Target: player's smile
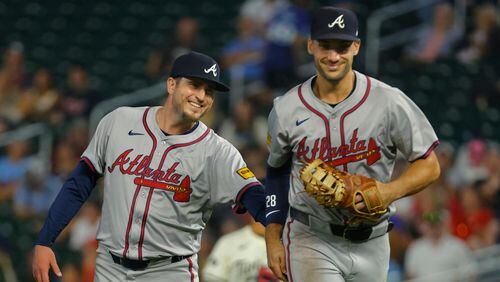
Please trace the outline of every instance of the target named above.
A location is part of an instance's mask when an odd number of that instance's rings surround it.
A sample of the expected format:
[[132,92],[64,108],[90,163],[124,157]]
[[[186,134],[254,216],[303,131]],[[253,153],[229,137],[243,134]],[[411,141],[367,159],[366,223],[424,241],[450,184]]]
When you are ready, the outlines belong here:
[[201,104],[194,102],[189,102],[189,104],[196,108],[202,108],[203,106]]
[[330,63],[328,59],[325,59],[322,63],[324,64],[329,71],[336,71],[340,69],[343,64],[343,63],[340,62],[336,63]]

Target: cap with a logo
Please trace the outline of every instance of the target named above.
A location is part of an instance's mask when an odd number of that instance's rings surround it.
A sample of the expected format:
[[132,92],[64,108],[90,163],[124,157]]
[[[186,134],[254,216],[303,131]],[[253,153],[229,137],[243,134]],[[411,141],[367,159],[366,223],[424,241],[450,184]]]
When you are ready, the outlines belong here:
[[315,40],[336,39],[352,41],[359,40],[358,33],[358,23],[357,16],[352,11],[345,9],[333,7],[322,7],[315,11],[312,18],[311,29],[311,39]]
[[210,82],[214,84],[214,89],[218,91],[225,92],[229,91],[229,87],[222,83],[220,79],[220,68],[216,61],[209,56],[196,52],[190,52],[180,56],[174,61],[171,71],[170,76],[175,78],[176,77],[189,77],[200,78]]

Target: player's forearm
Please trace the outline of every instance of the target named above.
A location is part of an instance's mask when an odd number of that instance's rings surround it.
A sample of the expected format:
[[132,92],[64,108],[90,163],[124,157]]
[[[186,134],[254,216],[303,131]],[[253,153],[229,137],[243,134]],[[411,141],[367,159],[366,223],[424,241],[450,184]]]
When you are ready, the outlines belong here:
[[437,180],[440,174],[440,166],[434,151],[426,158],[417,160],[409,165],[409,166],[400,177],[391,182],[384,185],[385,187],[381,191],[384,195],[386,200],[390,203],[396,200],[416,193],[422,190],[436,180]]
[[88,198],[97,181],[97,175],[82,161],[81,161],[64,184],[54,202],[49,210],[48,215],[36,242],[37,245],[52,246],[55,240],[60,233],[77,213],[83,204]]
[[265,235],[265,239],[267,243],[272,242],[281,241],[282,234],[284,227],[284,225],[283,224],[271,223],[266,226]]

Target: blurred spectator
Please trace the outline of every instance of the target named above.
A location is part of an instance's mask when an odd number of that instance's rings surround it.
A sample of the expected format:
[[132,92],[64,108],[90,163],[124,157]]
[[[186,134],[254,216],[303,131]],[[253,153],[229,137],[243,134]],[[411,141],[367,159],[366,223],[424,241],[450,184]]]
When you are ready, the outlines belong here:
[[89,77],[87,71],[81,66],[77,65],[70,68],[67,73],[66,90],[65,88],[64,94],[61,98],[59,105],[59,111],[62,113],[61,120],[67,122],[77,119],[88,118],[89,114],[93,107],[99,102],[100,98],[95,90],[90,88]]
[[29,164],[26,172],[21,183],[20,187],[15,194],[13,207],[16,217],[21,218],[25,218],[38,216],[42,217],[45,215],[60,189],[62,183],[59,179],[51,178],[49,168],[46,163],[38,159],[32,159]]
[[75,147],[70,143],[66,141],[58,143],[55,149],[53,161],[53,176],[59,178],[61,182],[65,181],[76,166],[79,160],[80,155],[79,152],[75,151]]
[[222,50],[221,59],[222,66],[230,71],[232,78],[240,79],[246,82],[257,81],[262,80],[263,76],[262,61],[262,56],[264,45],[264,41],[257,33],[252,19],[245,17],[240,17],[238,21],[236,38],[229,42]]
[[487,3],[488,4],[483,4],[475,8],[474,13],[474,26],[472,31],[467,34],[466,42],[466,46],[458,52],[457,57],[460,62],[469,64],[476,62],[481,59],[491,57],[498,57],[498,51],[500,47],[500,30],[497,24],[497,20],[496,9],[494,5]]
[[288,0],[246,0],[241,7],[240,16],[250,18],[255,24],[256,29],[258,34],[264,34],[267,26],[269,22],[275,14],[277,10],[279,10],[284,6],[288,4]]
[[16,140],[9,144],[6,149],[6,155],[0,157],[0,202],[6,200],[10,200],[17,190],[27,170],[30,160],[27,156],[29,149],[28,143],[24,140]]
[[407,55],[410,60],[426,64],[432,63],[440,58],[448,57],[452,52],[455,46],[462,36],[462,32],[454,23],[454,18],[453,9],[451,5],[447,3],[443,3],[435,6],[434,11],[434,18],[432,24],[428,25],[417,34],[416,42],[412,42],[407,51]]
[[266,175],[266,166],[268,154],[267,148],[261,145],[257,144],[249,144],[242,148],[240,151],[249,169],[253,172],[257,179],[265,179]]
[[8,121],[0,115],[0,134],[4,133],[10,130],[10,126]]
[[438,159],[440,165],[441,173],[439,178],[436,182],[445,187],[450,187],[449,179],[449,175],[452,168],[454,164],[455,158],[455,149],[451,143],[445,141],[441,141],[438,147],[436,147],[435,152]]
[[27,84],[27,76],[25,72],[24,51],[23,45],[19,42],[13,42],[4,53],[2,66],[0,70],[0,116],[13,124],[21,122],[22,116],[17,107],[20,98],[20,94]]
[[249,144],[256,143],[265,147],[267,138],[267,123],[266,119],[260,116],[255,116],[253,108],[250,102],[246,100],[242,100],[236,107],[234,111],[233,118],[224,120],[218,131],[219,135],[234,145],[236,148],[241,149]]
[[267,85],[271,88],[280,91],[284,91],[296,83],[298,78],[296,68],[308,59],[310,59],[305,48],[305,42],[309,35],[309,28],[310,22],[308,8],[310,1],[306,0],[296,0],[292,3],[286,5],[277,10],[275,14],[269,23],[266,35],[267,44],[265,49],[264,66]]
[[487,156],[487,146],[484,140],[478,139],[473,139],[459,148],[454,165],[449,173],[448,178],[449,182],[455,187],[459,188],[462,186],[469,185],[479,180],[485,180],[488,176],[488,172],[484,164],[485,157]]
[[79,269],[76,265],[72,263],[67,263],[69,264],[64,264],[64,266],[62,268],[62,273],[64,273],[64,275],[61,279],[60,281],[63,282],[81,282],[81,274]]
[[[203,39],[199,35],[199,24],[196,19],[189,17],[182,17],[177,23],[175,33],[172,41],[166,43],[163,47],[159,48],[151,53],[146,64],[146,75],[153,81],[157,81],[170,72],[171,65],[175,59],[179,56],[189,52],[190,51],[203,51],[205,46]],[[169,40],[173,37],[169,34],[168,36]]]
[[487,155],[484,161],[484,167],[487,169],[489,177],[484,182],[481,188],[481,193],[482,197],[486,200],[489,206],[495,209],[496,218],[500,218],[500,202],[497,201],[497,196],[500,196],[500,146],[496,143],[490,143],[489,146]]
[[465,187],[459,191],[459,206],[452,210],[452,229],[454,234],[460,238],[466,240],[470,248],[475,249],[490,246],[494,244],[498,233],[498,222],[495,220],[493,210],[486,205],[485,204],[485,200],[480,195],[479,190],[483,182],[479,181],[473,185]]
[[459,276],[454,277],[452,272],[438,278],[431,276],[437,274],[443,271],[455,269],[468,266],[473,263],[473,258],[472,254],[465,243],[447,233],[447,216],[445,212],[441,210],[438,210],[424,214],[418,223],[419,230],[423,236],[410,244],[406,254],[405,263],[405,268],[408,278],[416,279],[419,281],[438,281],[442,282],[467,280],[467,277]]
[[86,148],[88,144],[89,140],[89,131],[87,122],[84,120],[77,120],[65,125],[68,126],[64,128],[64,139],[66,143],[68,143],[71,148],[73,148],[73,152],[78,156],[80,156]]
[[0,278],[4,277],[3,278],[3,281],[1,278],[0,281],[2,281],[17,282],[18,280],[17,276],[14,270],[11,258],[7,251],[0,249]]
[[69,143],[60,143],[55,147],[53,162],[53,168],[51,172],[47,164],[37,159],[31,160],[21,186],[14,197],[14,209],[18,217],[44,216],[50,207],[57,195],[62,185],[76,165],[78,161],[78,155],[75,154],[74,149]]
[[451,167],[452,167],[454,159],[454,150],[450,143],[442,142],[435,150],[441,169],[441,173],[438,179],[427,188],[412,197],[412,216],[415,217],[432,211],[436,209],[436,207],[448,207],[453,204],[449,202],[455,200],[455,188],[451,186],[448,180]]
[[94,240],[89,241],[83,248],[82,253],[83,251],[82,258],[82,277],[81,282],[93,282],[94,280],[95,268],[95,264],[97,253],[98,241],[94,239]]
[[100,208],[97,203],[89,201],[82,208],[79,212],[78,217],[74,221],[71,228],[69,243],[69,247],[73,250],[78,250],[82,249],[88,245],[89,243],[93,243],[96,238],[97,230],[99,225],[100,215]]
[[267,262],[266,249],[264,237],[265,229],[261,224],[252,220],[250,224],[238,230],[224,236],[219,239],[215,245],[208,259],[203,271],[204,281],[208,282],[241,281],[254,281],[265,282],[278,281],[267,267]]
[[411,241],[411,237],[409,232],[408,227],[404,220],[397,216],[392,216],[391,221],[394,225],[393,229],[389,232],[390,252],[390,256],[389,271],[387,279],[387,282],[398,282],[403,281],[404,275],[403,267],[404,257],[406,251]]
[[32,121],[51,121],[54,115],[53,111],[59,99],[59,93],[53,86],[52,76],[48,69],[39,69],[35,74],[32,87],[21,94],[20,100],[18,106],[22,119]]

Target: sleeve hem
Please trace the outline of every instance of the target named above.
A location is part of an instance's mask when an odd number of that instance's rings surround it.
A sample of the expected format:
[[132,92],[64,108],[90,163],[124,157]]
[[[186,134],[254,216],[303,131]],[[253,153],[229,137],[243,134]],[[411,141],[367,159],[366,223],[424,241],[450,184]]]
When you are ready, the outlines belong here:
[[437,139],[429,148],[424,154],[410,162],[414,162],[420,159],[426,159],[434,150],[440,143],[439,139],[438,141]]
[[238,193],[235,200],[235,204],[233,208],[232,207],[233,212],[240,214],[244,213],[246,212],[246,208],[244,207],[240,201],[245,192],[251,188],[256,186],[260,186],[262,185],[258,182],[252,182],[243,187]]

